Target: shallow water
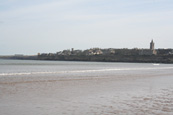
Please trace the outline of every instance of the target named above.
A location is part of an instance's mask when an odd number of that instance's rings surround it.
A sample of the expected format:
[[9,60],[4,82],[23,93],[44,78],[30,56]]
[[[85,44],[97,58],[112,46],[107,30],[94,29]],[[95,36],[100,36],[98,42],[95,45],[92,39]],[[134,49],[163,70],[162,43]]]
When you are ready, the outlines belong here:
[[101,75],[107,73],[105,74],[113,73],[124,74],[128,74],[133,72],[137,73],[144,74],[151,72],[156,72],[163,71],[163,70],[169,73],[169,70],[173,69],[173,65],[171,64],[154,64],[130,63],[115,63],[95,62],[80,62],[54,61],[40,61],[22,60],[0,60],[0,77],[5,76],[23,76],[27,75],[34,76],[42,76],[46,75],[53,76],[53,75],[58,76],[60,73],[61,75],[62,76],[68,74],[77,74],[80,76],[86,76],[91,75],[95,73],[100,76]]
[[97,115],[104,114],[102,115],[123,114],[138,114],[143,115],[147,114],[173,115],[173,64],[159,64],[125,63],[114,63],[92,62],[75,62],[53,61],[39,61],[17,60],[0,60],[0,114],[5,115],[16,115],[20,114],[25,115],[58,115],[66,114],[69,115],[73,114],[76,115]]

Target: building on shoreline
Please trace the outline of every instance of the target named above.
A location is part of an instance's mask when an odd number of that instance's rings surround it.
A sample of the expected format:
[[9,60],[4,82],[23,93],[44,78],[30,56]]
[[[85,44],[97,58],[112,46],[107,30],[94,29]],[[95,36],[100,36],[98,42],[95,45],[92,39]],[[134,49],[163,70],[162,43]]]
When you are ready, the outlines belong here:
[[153,39],[150,43],[150,49],[143,49],[139,50],[139,55],[157,55],[157,52],[154,47],[154,44]]
[[55,53],[49,53],[39,54],[37,57],[38,60],[49,60],[74,61],[91,61],[110,62],[133,62],[152,63],[173,63],[173,49],[155,49],[154,44],[155,46],[153,39],[150,43],[150,47],[147,49],[141,49],[137,48],[129,49],[125,48],[121,49],[107,48],[108,49],[95,48],[91,48],[83,51],[81,50],[74,50],[74,48],[73,48],[70,50],[65,50]]
[[119,56],[123,55],[128,56],[144,56],[161,55],[173,55],[173,49],[155,49],[155,44],[153,40],[151,40],[150,45],[148,49],[142,49],[136,48],[130,49],[124,48],[120,49],[110,48],[105,49],[97,48],[92,48],[84,50],[85,51],[79,50],[75,50],[73,47],[70,51],[70,49],[57,52],[58,53],[41,53],[43,54],[37,53],[39,54],[38,57],[48,57],[53,56],[51,57],[64,56],[92,56],[96,55],[109,56],[113,55],[115,56]]

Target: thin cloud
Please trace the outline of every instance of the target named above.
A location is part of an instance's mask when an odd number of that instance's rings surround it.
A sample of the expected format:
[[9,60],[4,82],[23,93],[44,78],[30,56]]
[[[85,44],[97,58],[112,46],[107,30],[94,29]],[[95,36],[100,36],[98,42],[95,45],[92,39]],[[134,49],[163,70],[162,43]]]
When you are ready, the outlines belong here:
[[71,6],[80,2],[82,1],[78,0],[71,0],[73,1],[67,0],[63,0],[65,1],[57,1],[46,3],[41,4],[37,5],[33,5],[25,7],[19,7],[19,8],[8,11],[1,11],[0,13],[1,17],[14,17],[26,14],[34,14],[46,12],[52,11],[58,9],[59,9],[59,11],[60,13],[62,8],[63,10],[63,8]]

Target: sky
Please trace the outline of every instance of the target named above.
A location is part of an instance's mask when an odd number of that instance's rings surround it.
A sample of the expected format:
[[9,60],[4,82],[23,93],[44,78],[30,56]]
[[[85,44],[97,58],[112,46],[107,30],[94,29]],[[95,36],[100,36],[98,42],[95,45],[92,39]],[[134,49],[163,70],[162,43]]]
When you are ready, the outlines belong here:
[[83,50],[91,48],[149,48],[149,42],[153,39],[155,43],[155,48],[173,48],[173,0],[0,0],[0,55],[11,55],[15,54],[34,55],[38,53],[55,53],[62,50],[74,48]]

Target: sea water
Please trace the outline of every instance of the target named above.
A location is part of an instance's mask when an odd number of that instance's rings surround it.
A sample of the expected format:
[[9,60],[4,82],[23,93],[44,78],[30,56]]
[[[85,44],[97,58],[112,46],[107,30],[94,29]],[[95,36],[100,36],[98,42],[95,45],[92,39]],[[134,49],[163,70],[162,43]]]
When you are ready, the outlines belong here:
[[17,76],[37,76],[55,76],[64,77],[68,75],[83,76],[99,76],[101,77],[106,75],[106,76],[111,75],[115,75],[142,74],[147,74],[160,73],[164,72],[168,73],[173,69],[173,65],[171,64],[163,64],[143,63],[119,63],[113,62],[115,63],[109,62],[87,62],[67,61],[49,61],[29,60],[10,60],[0,59],[0,77],[5,77],[12,76],[10,77]]
[[136,63],[96,62],[86,62],[64,61],[50,61],[28,60],[0,60],[0,114],[5,115],[34,115],[39,114],[43,115],[45,114],[58,115],[65,114],[72,115],[70,114],[81,115],[95,115],[130,114],[138,114],[142,115],[144,114],[151,115],[155,114],[168,115],[173,115],[173,84],[173,65],[171,64]]
[[143,63],[119,63],[113,62],[115,63],[109,62],[88,62],[68,61],[49,61],[29,60],[10,60],[0,59],[0,77],[5,76],[24,76],[29,75],[33,76],[52,75],[57,75],[55,76],[66,74],[76,74],[84,76],[87,75],[91,75],[95,73],[97,73],[97,75],[101,75],[105,73],[108,74],[106,73],[128,74],[132,72],[140,73],[142,74],[156,72],[156,71],[159,72],[163,70],[167,72],[169,72],[172,68],[173,70],[173,65],[171,64],[163,64]]

